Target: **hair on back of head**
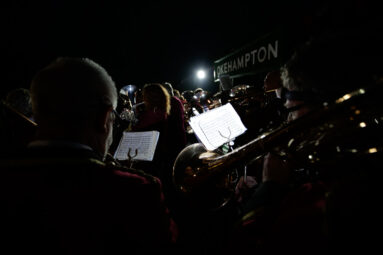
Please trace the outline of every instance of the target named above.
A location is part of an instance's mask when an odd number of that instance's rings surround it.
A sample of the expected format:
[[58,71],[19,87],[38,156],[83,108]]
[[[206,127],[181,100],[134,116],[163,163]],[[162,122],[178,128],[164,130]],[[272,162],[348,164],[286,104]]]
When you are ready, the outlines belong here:
[[95,62],[87,58],[80,58],[62,57],[57,59],[37,73],[33,79],[31,85],[31,92],[33,109],[37,118],[57,118],[70,119],[75,118],[82,119],[87,117],[93,111],[97,110],[98,107],[115,107],[117,100],[117,91],[114,83],[112,79],[104,68]]
[[165,82],[162,84],[164,88],[166,88],[170,96],[174,96],[174,91],[172,86],[169,82]]
[[145,84],[143,88],[143,97],[146,104],[149,109],[153,109],[157,108],[162,110],[165,112],[169,115],[170,113],[170,96],[167,90],[161,84],[157,83],[152,83],[148,84]]

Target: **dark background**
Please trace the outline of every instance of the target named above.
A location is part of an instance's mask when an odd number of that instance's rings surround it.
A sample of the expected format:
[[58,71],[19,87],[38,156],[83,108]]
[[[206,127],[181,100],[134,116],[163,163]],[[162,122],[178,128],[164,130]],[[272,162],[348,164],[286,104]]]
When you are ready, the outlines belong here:
[[[140,86],[149,82],[170,82],[181,91],[200,87],[213,92],[218,89],[218,84],[213,82],[212,69],[213,62],[265,34],[281,28],[291,31],[291,36],[296,38],[297,44],[312,35],[333,27],[350,27],[368,24],[372,32],[382,33],[373,27],[379,21],[378,8],[365,1],[307,1],[301,0],[283,1],[263,0],[246,3],[239,1],[202,2],[190,1],[163,2],[159,1],[139,1],[135,2],[123,1],[69,1],[61,0],[39,1],[16,1],[3,2],[0,10],[2,66],[1,99],[11,89],[19,87],[29,88],[29,84],[34,74],[59,56],[89,57],[106,68],[115,81],[118,88],[128,84]],[[198,67],[206,68],[211,71],[204,82],[196,83],[194,79],[195,72]],[[263,76],[259,76],[252,81],[260,83]]]

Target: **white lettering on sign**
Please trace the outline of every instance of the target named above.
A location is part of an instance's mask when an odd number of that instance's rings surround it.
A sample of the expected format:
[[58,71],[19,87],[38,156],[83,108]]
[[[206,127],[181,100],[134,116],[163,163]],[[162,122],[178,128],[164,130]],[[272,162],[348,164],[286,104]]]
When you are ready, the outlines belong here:
[[252,60],[253,60],[252,63],[254,66],[255,62],[255,54],[257,51],[258,50],[253,50],[252,52],[251,50]]
[[258,63],[262,63],[266,61],[269,61],[274,58],[274,59],[278,57],[278,39],[273,44],[268,42],[267,46],[262,46],[256,49],[253,49],[223,63],[217,67],[217,71],[218,77],[223,74],[225,74],[243,69],[249,67]]
[[244,68],[244,61],[242,60],[244,60],[243,56],[237,58],[237,63],[238,69],[243,68]]
[[268,60],[270,60],[270,54],[271,52],[275,59],[276,58],[278,57],[278,40],[276,40],[275,42],[275,46],[273,49],[273,47],[270,43],[268,46],[268,52],[269,52],[268,56]]
[[247,67],[247,64],[250,60],[250,53],[246,53],[245,56],[245,67]]
[[261,47],[258,52],[257,56],[258,62],[263,63],[266,58],[266,49],[265,47]]

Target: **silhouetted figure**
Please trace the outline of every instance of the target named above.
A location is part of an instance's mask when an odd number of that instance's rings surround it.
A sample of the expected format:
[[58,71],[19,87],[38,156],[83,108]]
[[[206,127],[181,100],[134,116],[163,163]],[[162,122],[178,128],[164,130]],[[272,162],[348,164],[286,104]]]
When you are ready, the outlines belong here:
[[164,87],[166,88],[169,93],[170,97],[170,102],[171,106],[170,113],[168,120],[168,132],[169,136],[168,143],[168,147],[171,161],[174,162],[179,153],[186,145],[186,138],[184,109],[181,100],[174,96],[173,88],[170,83],[164,83]]
[[2,145],[0,151],[4,151],[22,149],[34,138],[37,124],[34,121],[33,117],[31,100],[29,90],[22,88],[17,88],[17,89],[10,91],[7,95],[5,100],[0,102],[0,131],[1,143]]
[[32,105],[31,100],[30,93],[28,89],[21,88],[17,88],[9,92],[6,97],[5,102],[6,103],[14,109],[28,118],[32,119],[33,114],[32,111]]
[[259,254],[277,254],[281,253],[298,254],[334,254],[355,252],[370,253],[379,247],[374,228],[381,220],[381,216],[377,213],[379,194],[377,180],[377,173],[381,167],[381,151],[369,151],[365,148],[379,148],[383,142],[381,138],[382,126],[377,122],[373,123],[373,116],[382,114],[380,96],[382,91],[381,84],[376,84],[383,73],[375,68],[376,59],[382,56],[381,50],[368,55],[362,50],[369,44],[380,45],[373,37],[355,36],[355,31],[336,31],[312,39],[298,49],[281,70],[285,103],[288,112],[287,137],[276,134],[280,141],[270,148],[264,157],[262,178],[251,198],[244,204],[242,217],[233,235],[229,253],[233,251],[240,253],[253,252]]
[[117,104],[117,91],[113,81],[104,68],[89,59],[67,58],[60,58],[38,72],[31,83],[31,92],[34,116],[39,125],[36,140],[30,143],[25,151],[3,156],[0,160],[0,200],[1,232],[3,237],[0,242],[3,253],[24,254],[142,254],[172,251],[177,231],[174,223],[165,204],[159,179],[139,171],[118,165],[108,157],[108,149],[112,142],[113,123],[115,119],[114,110]]

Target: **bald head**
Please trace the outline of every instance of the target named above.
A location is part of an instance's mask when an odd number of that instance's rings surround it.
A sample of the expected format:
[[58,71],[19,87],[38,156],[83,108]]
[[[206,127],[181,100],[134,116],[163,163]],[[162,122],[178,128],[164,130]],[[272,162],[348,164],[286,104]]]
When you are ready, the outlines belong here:
[[31,85],[32,104],[35,117],[38,124],[38,131],[37,138],[43,140],[61,140],[88,145],[92,148],[104,158],[113,140],[112,136],[114,115],[112,111],[117,106],[117,91],[114,83],[106,71],[101,66],[89,59],[79,58],[59,58],[38,73],[34,78]]
[[31,92],[33,108],[34,113],[38,122],[53,121],[58,121],[85,120],[93,112],[99,108],[111,106],[116,108],[117,100],[117,93],[115,85],[113,81],[104,68],[93,61],[85,58],[59,58],[38,73],[34,78],[31,85]]

